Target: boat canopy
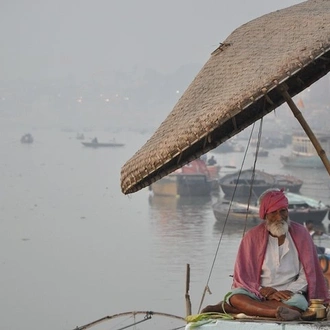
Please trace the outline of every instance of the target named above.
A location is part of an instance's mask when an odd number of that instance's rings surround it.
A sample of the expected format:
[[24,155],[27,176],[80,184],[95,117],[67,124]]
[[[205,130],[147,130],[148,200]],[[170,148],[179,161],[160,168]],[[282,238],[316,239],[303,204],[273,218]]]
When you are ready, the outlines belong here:
[[290,99],[325,75],[330,71],[330,0],[309,0],[293,6],[267,14],[251,21],[235,30],[212,53],[209,60],[205,64],[179,100],[172,111],[151,137],[121,169],[121,189],[124,194],[136,192],[216,147],[286,102],[290,105]]

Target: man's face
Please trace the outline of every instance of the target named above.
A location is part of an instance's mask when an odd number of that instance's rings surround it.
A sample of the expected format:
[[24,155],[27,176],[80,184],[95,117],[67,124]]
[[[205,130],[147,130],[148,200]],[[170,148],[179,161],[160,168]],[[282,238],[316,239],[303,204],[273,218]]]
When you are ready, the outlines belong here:
[[282,208],[276,211],[272,212],[266,214],[266,220],[268,220],[272,223],[280,222],[283,221],[287,221],[288,219],[288,209],[286,208]]
[[277,236],[278,237],[284,235],[288,232],[288,224],[289,221],[288,216],[288,209],[286,208],[282,208],[278,210],[273,212],[271,212],[266,214],[266,225],[267,229],[273,236]]

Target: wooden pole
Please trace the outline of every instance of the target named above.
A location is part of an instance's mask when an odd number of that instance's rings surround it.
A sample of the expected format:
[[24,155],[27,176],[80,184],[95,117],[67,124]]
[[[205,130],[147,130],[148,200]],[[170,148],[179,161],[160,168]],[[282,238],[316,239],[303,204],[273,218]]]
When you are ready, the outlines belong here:
[[191,315],[191,304],[189,292],[190,286],[190,266],[188,263],[186,266],[186,290],[185,294],[186,306],[186,314],[187,316]]
[[287,91],[287,86],[285,85],[280,88],[283,97],[293,113],[301,125],[307,135],[310,139],[317,152],[330,176],[330,163],[325,152],[322,148],[319,142],[311,129],[304,118],[301,112],[297,107],[293,101],[291,97]]

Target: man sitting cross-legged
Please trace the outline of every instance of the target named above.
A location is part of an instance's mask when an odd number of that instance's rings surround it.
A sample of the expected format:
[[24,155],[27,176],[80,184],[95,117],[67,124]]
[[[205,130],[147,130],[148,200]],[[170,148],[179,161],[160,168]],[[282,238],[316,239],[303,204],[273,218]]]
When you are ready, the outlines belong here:
[[269,317],[287,321],[307,318],[308,300],[315,298],[324,299],[325,303],[329,302],[328,290],[318,259],[313,241],[306,229],[298,223],[289,220],[288,207],[288,201],[282,190],[276,189],[269,189],[260,196],[259,216],[265,221],[247,232],[241,242],[235,263],[232,290],[231,294],[227,297],[225,302],[205,307],[201,312],[223,312],[234,313],[242,313],[252,316]]

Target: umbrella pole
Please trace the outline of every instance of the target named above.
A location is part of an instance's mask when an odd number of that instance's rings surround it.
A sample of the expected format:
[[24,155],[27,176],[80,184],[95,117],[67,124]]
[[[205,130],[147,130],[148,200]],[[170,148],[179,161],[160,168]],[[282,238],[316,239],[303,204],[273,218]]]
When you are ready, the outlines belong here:
[[295,104],[292,99],[287,90],[281,89],[282,96],[283,96],[286,102],[297,119],[301,125],[307,135],[310,139],[325,167],[329,174],[330,176],[330,163],[327,157],[325,152],[322,148],[319,142],[313,132],[304,118],[301,112]]

